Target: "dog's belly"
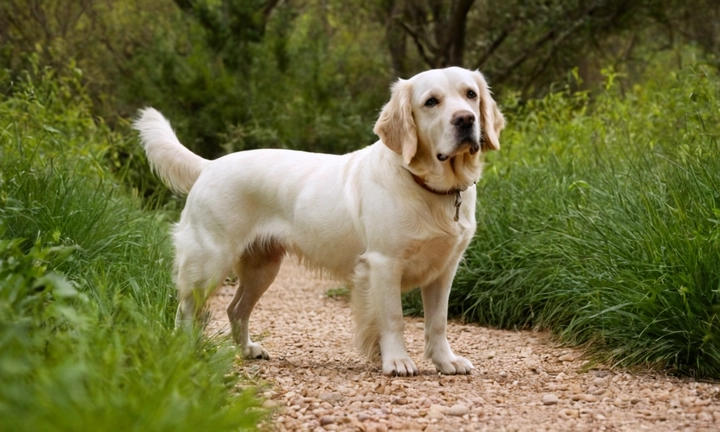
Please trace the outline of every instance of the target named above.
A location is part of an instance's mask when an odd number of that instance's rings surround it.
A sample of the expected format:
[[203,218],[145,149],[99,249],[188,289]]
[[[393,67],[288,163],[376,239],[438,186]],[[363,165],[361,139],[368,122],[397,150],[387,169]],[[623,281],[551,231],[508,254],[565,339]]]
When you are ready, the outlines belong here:
[[345,280],[352,275],[359,256],[364,251],[365,245],[349,231],[343,229],[344,222],[338,222],[328,226],[317,226],[312,228],[306,227],[302,230],[295,231],[288,242],[288,252],[298,257],[302,264],[310,269],[323,271],[338,279]]

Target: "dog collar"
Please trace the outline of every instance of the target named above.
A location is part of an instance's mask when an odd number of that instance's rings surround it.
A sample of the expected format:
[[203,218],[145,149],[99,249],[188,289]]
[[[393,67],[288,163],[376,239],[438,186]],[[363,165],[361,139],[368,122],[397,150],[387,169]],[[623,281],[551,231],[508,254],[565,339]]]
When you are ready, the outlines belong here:
[[465,191],[468,188],[453,188],[446,191],[440,191],[435,189],[431,187],[420,177],[410,171],[406,169],[411,175],[414,181],[424,189],[434,194],[443,196],[450,195],[454,195],[455,197],[454,205],[455,209],[455,215],[453,219],[455,222],[459,221],[459,211],[463,201],[462,199],[461,192]]

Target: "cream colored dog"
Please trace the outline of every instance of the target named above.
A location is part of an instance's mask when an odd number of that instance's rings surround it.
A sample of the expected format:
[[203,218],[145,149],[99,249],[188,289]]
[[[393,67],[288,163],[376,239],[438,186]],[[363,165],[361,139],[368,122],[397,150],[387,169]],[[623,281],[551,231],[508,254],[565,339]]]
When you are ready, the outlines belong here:
[[135,124],[150,162],[163,181],[177,192],[188,194],[186,205],[174,230],[178,295],[177,325],[192,325],[209,294],[234,270],[239,279],[239,287],[227,309],[233,335],[245,358],[270,358],[265,348],[249,339],[249,317],[257,301],[275,279],[284,256],[291,253],[307,265],[351,284],[351,302],[356,325],[356,343],[361,352],[371,357],[381,354],[384,375],[416,375],[418,371],[404,344],[401,293],[420,286],[425,318],[425,354],[442,374],[468,374],[473,367],[470,361],[453,353],[445,335],[449,292],[458,264],[475,231],[476,182],[481,176],[483,151],[499,149],[499,134],[505,123],[482,74],[455,67],[428,71],[393,84],[391,101],[385,105],[373,130],[381,139],[369,147],[341,156],[272,149],[255,150],[233,153],[212,161],[199,157],[181,145],[166,119],[153,108],[144,109]]

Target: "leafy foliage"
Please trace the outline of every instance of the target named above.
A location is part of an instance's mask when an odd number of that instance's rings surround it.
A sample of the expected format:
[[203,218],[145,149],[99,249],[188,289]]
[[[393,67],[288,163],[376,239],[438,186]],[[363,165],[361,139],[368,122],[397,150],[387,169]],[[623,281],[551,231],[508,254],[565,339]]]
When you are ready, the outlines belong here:
[[226,430],[253,429],[261,415],[252,391],[237,391],[238,379],[230,373],[234,359],[234,350],[216,341],[205,340],[173,330],[174,288],[168,272],[171,255],[166,237],[167,221],[165,213],[142,211],[142,203],[103,166],[118,136],[90,117],[82,90],[48,72],[39,84],[29,79],[15,85],[14,95],[0,102],[0,381],[1,430]]
[[512,128],[504,138],[504,151],[490,166],[478,192],[478,233],[459,272],[451,300],[451,312],[470,320],[501,327],[536,327],[553,329],[566,343],[585,344],[600,357],[625,365],[645,364],[673,369],[681,373],[709,377],[720,377],[720,297],[720,270],[716,267],[720,257],[720,169],[718,75],[709,68],[699,67],[679,73],[666,74],[661,69],[646,83],[621,96],[612,82],[617,76],[608,71],[606,89],[591,102],[582,94],[560,92],[528,105],[510,119]]

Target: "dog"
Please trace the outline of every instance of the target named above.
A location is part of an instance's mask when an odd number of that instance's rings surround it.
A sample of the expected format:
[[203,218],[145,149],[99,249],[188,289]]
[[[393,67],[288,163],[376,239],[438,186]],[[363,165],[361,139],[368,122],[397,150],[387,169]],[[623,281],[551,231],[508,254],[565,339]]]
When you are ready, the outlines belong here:
[[175,269],[179,303],[175,325],[192,328],[208,296],[233,270],[240,283],[227,309],[233,337],[246,359],[269,359],[268,351],[249,338],[249,317],[256,303],[275,279],[285,255],[294,255],[301,263],[351,285],[351,308],[355,323],[355,343],[360,352],[371,358],[381,357],[383,375],[416,376],[419,370],[408,354],[404,340],[401,293],[420,287],[424,312],[425,355],[441,374],[469,374],[474,367],[470,361],[453,353],[446,336],[448,299],[455,272],[475,231],[476,182],[480,179],[485,152],[500,149],[499,136],[506,123],[481,72],[454,67],[427,71],[392,84],[390,101],[383,107],[373,130],[380,140],[369,146],[343,156],[276,149],[247,150],[230,154],[211,161],[194,154],[179,142],[168,121],[155,109],[145,108],[134,123],[152,168],[168,187],[188,197],[179,221],[174,227]]

